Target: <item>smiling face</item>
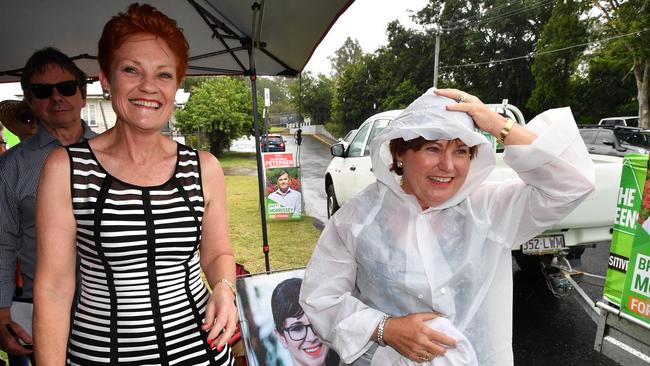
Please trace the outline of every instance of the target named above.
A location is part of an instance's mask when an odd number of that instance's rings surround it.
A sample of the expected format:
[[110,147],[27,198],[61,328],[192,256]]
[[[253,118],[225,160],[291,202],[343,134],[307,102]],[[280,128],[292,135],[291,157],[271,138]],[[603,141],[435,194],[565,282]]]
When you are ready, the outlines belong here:
[[[284,320],[284,325],[285,330],[280,334],[276,329],[275,331],[280,343],[290,352],[294,366],[323,366],[325,362],[329,348],[324,344],[320,340],[315,334],[307,317],[304,313],[300,318],[290,317]],[[304,334],[304,338],[300,339],[295,334]],[[288,334],[293,330],[293,335]]]
[[[62,95],[57,88],[52,88],[52,94],[47,98],[41,99],[31,96],[27,99],[33,113],[43,125],[50,129],[59,128],[69,128],[76,125],[80,125],[81,121],[81,109],[85,106],[86,102],[78,86],[74,95],[68,96]],[[48,65],[43,72],[34,74],[29,80],[29,84],[56,84],[61,82],[75,80],[75,76],[70,72],[57,65]]]
[[471,157],[470,148],[459,140],[437,140],[426,142],[418,151],[407,150],[397,158],[403,162],[403,176],[402,187],[406,194],[414,194],[423,209],[439,206],[458,192],[464,183],[469,169]]
[[109,77],[100,72],[100,79],[103,88],[110,91],[113,108],[117,115],[119,121],[143,130],[159,130],[169,119],[173,110],[175,95],[179,82],[176,76],[176,58],[164,40],[150,35],[142,34],[129,37],[115,53]]
[[285,192],[288,190],[289,186],[289,177],[288,173],[284,173],[278,177],[277,182],[278,188],[279,188],[281,192]]

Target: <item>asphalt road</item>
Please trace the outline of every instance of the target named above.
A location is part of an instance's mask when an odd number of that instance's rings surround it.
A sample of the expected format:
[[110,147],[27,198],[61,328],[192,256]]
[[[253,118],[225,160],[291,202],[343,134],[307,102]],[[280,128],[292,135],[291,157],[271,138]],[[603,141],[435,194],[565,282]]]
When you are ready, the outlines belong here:
[[[513,261],[514,292],[513,343],[515,366],[542,366],[577,365],[615,366],[619,364],[593,350],[595,338],[596,325],[572,296],[561,298],[555,298],[547,288],[544,278],[539,274],[531,274],[521,271]],[[300,150],[300,158],[302,170],[303,193],[307,214],[324,222],[327,222],[326,205],[326,197],[324,189],[324,178],[327,166],[331,158],[329,146],[309,135],[305,135]],[[583,255],[582,264],[574,268],[590,273],[605,275],[609,243],[602,243],[593,248],[588,248]],[[596,300],[602,297],[602,280],[590,279],[581,280],[581,285],[591,298]],[[286,136],[288,151],[296,152],[297,148],[292,136]]]

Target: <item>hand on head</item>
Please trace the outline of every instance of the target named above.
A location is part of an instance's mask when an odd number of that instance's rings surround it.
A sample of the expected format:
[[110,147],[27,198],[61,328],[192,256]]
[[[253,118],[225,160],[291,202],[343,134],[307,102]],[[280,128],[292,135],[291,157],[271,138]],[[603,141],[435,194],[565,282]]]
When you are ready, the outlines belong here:
[[438,95],[450,98],[456,100],[457,103],[447,105],[447,110],[465,112],[470,115],[476,124],[481,130],[496,134],[500,131],[504,123],[504,118],[484,104],[478,97],[456,89],[435,89],[434,92]]

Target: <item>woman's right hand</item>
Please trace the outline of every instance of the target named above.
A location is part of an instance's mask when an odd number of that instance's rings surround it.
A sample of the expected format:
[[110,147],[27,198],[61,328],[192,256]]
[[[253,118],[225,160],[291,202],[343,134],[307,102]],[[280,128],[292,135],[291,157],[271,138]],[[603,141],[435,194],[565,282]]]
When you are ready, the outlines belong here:
[[384,342],[409,359],[416,362],[425,362],[425,357],[429,360],[435,357],[444,355],[447,349],[456,347],[457,341],[443,333],[433,330],[424,323],[439,316],[439,315],[433,312],[424,312],[411,314],[401,317],[393,317],[389,319],[385,326],[384,333]]

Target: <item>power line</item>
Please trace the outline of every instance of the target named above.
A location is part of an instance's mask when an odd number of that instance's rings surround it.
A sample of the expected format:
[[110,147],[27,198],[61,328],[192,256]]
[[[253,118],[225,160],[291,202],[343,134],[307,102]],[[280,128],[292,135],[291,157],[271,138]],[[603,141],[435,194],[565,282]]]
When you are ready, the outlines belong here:
[[574,48],[586,46],[598,43],[642,33],[650,30],[650,27],[642,30],[620,35],[610,37],[594,41],[584,43],[551,50],[537,52],[533,52],[527,55],[510,58],[505,59],[481,62],[457,65],[440,66],[441,69],[448,68],[455,68],[472,67],[486,65],[503,63],[523,59],[529,59],[541,55],[554,53],[563,51]]
[[[478,19],[478,20],[464,24],[445,28],[441,28],[442,31],[450,31],[472,27],[484,24],[488,22],[505,18],[548,5],[554,2],[554,0],[542,0],[535,3],[529,4],[517,9],[513,9],[500,14],[493,15],[491,14],[485,14],[481,19],[479,14],[465,19],[463,20],[468,21],[474,18]],[[450,25],[450,22],[445,23]]]

